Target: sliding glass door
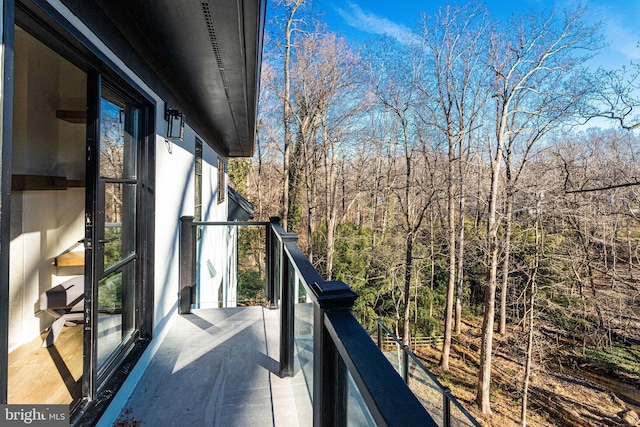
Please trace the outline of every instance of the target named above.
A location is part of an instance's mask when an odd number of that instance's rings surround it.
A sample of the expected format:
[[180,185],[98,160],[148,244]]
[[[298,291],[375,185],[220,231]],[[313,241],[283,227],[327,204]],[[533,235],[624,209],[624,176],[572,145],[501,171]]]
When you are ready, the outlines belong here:
[[87,264],[90,271],[86,276],[85,351],[84,394],[90,396],[94,394],[101,379],[107,376],[131,346],[138,330],[140,268],[140,167],[140,158],[143,126],[142,107],[122,93],[102,82],[100,75],[94,73],[89,79],[93,89],[93,95],[88,97],[87,168],[87,200],[85,230]]
[[98,212],[96,224],[98,236],[96,270],[98,298],[97,303],[98,329],[97,334],[97,365],[99,373],[107,364],[121,346],[127,341],[135,329],[137,243],[136,239],[137,209],[137,189],[138,183],[137,158],[140,130],[140,109],[130,104],[124,99],[103,85],[101,89],[98,194]]

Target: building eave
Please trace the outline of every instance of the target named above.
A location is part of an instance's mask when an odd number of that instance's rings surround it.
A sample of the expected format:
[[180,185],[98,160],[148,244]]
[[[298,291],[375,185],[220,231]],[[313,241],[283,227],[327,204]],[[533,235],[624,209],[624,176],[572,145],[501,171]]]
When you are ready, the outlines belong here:
[[168,102],[170,107],[182,111],[186,116],[187,124],[196,130],[213,148],[228,157],[253,156],[266,0],[245,1],[241,0],[225,0],[190,2],[180,2],[172,0],[113,0],[109,1],[87,0],[61,0],[65,5],[94,31],[99,38],[137,74]]

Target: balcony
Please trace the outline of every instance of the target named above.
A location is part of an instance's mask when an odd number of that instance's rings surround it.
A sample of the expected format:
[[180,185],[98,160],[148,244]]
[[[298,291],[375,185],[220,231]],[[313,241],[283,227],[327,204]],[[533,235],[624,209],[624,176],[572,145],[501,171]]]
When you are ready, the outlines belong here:
[[[324,281],[297,245],[297,236],[284,230],[275,218],[270,222],[234,222],[202,223],[186,217],[181,219],[180,312],[120,414],[120,425],[210,425],[239,426],[243,425],[310,426],[339,425],[420,426],[478,425],[466,415],[450,417],[450,395],[435,381],[430,381],[432,392],[428,399],[416,397],[407,384],[418,361],[403,355],[404,362],[392,366],[393,352],[383,353],[372,337],[360,325],[350,310],[357,295],[342,281]],[[246,268],[238,263],[238,251],[241,226],[243,231],[251,230],[253,278],[262,288],[264,306],[237,306],[243,304],[260,304],[255,300],[243,301],[237,285],[245,285]],[[219,266],[213,259],[228,259],[227,269],[221,281],[213,283]],[[458,414],[460,406],[454,401],[454,413]],[[397,352],[404,354],[400,345]]]

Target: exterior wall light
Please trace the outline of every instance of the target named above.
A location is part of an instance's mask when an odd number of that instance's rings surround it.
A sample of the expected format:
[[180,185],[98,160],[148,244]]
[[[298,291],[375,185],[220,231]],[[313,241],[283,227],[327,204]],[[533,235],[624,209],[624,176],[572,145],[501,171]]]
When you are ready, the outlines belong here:
[[173,140],[183,140],[184,128],[184,117],[183,113],[176,109],[169,109],[165,102],[165,119],[167,122],[167,129],[166,138]]

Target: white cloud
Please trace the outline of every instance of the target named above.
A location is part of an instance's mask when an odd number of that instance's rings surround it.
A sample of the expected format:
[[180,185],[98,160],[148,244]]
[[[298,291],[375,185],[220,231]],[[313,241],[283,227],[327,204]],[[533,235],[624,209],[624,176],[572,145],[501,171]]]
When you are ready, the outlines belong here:
[[590,6],[590,10],[594,17],[594,20],[599,20],[602,24],[602,32],[606,39],[610,44],[608,50],[618,53],[631,60],[636,60],[640,59],[640,47],[637,46],[640,41],[640,33],[637,22],[640,17],[640,4],[635,0],[620,0],[617,2],[607,3],[593,2]]
[[361,31],[372,34],[386,35],[395,39],[404,44],[409,44],[416,39],[415,34],[407,27],[401,24],[396,23],[388,19],[363,10],[360,6],[349,1],[346,8],[335,7],[336,11],[345,21],[350,26]]

